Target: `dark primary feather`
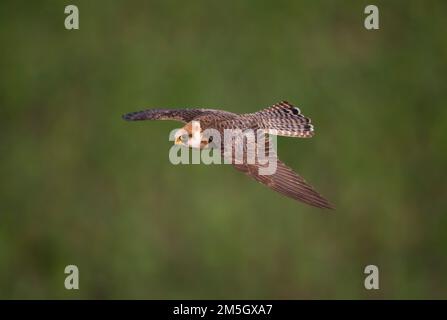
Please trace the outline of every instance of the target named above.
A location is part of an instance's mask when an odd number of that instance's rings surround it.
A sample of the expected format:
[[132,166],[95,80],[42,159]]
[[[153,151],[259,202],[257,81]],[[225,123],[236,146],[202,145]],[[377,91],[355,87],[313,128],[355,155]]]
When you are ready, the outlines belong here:
[[258,170],[259,170],[260,165],[257,164],[253,165],[245,164],[239,165],[235,164],[234,167],[238,170],[243,172],[255,179],[257,181],[282,194],[286,196],[303,202],[316,207],[321,208],[333,209],[334,207],[322,196],[316,191],[300,176],[278,159],[277,162],[277,171],[272,175],[260,175]]
[[276,171],[270,175],[261,175],[259,169],[268,167],[268,164],[257,161],[257,156],[255,163],[248,162],[247,151],[246,145],[244,145],[244,155],[243,162],[239,164],[235,163],[235,153],[233,148],[231,155],[225,152],[224,146],[221,146],[221,151],[224,156],[230,157],[231,162],[236,169],[243,172],[257,181],[267,186],[277,192],[294,199],[319,208],[333,209],[334,207],[321,195],[300,176],[290,168],[280,161],[275,152],[271,146],[271,143],[267,137],[264,144],[266,144],[265,148],[266,152],[269,152],[272,158],[271,161],[276,161]]
[[141,111],[134,112],[123,115],[123,119],[129,121],[152,120],[171,120],[180,121],[186,123],[190,122],[194,120],[199,119],[203,120],[206,122],[210,122],[210,120],[217,119],[225,120],[236,117],[237,115],[233,113],[221,110],[210,109],[200,108],[194,109],[149,109]]
[[148,110],[139,111],[130,113],[123,115],[123,119],[130,121],[149,120],[175,120],[187,123],[191,121],[205,112],[210,110],[206,109],[146,109]]

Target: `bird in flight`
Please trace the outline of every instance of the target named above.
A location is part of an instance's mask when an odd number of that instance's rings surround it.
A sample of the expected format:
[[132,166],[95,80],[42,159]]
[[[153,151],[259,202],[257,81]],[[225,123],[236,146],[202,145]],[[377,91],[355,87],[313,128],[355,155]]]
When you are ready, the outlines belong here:
[[[206,148],[212,144],[212,137],[208,137],[203,133],[207,129],[215,129],[223,135],[224,130],[231,129],[242,129],[263,130],[282,136],[305,138],[311,138],[314,134],[314,129],[310,119],[302,114],[299,108],[285,101],[282,101],[258,112],[245,114],[237,114],[221,110],[197,108],[189,109],[149,109],[130,113],[123,115],[123,119],[130,121],[151,120],[173,120],[185,123],[184,127],[175,134],[175,144],[183,145],[191,147]],[[259,169],[266,165],[257,160],[253,163],[249,162],[244,158],[242,162],[231,161],[232,165],[238,170],[253,178],[257,181],[282,194],[289,197],[315,207],[333,209],[332,205],[300,176],[277,158],[276,171],[270,175],[259,175]],[[195,141],[193,129],[195,123],[199,123],[199,141]],[[273,152],[270,141],[266,138],[265,147],[266,151]],[[220,145],[223,155],[224,148]],[[244,153],[248,150],[244,147]]]

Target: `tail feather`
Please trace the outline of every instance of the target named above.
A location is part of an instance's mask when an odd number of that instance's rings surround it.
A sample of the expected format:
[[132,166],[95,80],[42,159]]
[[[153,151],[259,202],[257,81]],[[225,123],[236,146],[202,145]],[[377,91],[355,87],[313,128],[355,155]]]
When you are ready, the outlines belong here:
[[263,129],[273,131],[276,135],[285,136],[305,138],[312,137],[314,134],[314,128],[309,118],[302,115],[299,108],[285,101],[282,101],[258,112],[254,113],[258,120],[259,127]]

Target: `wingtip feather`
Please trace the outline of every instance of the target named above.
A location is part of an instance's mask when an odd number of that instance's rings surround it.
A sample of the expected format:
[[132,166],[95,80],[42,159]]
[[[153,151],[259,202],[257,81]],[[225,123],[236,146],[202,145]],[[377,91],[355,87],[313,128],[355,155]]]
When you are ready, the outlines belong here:
[[135,115],[139,112],[132,112],[130,113],[129,113],[122,115],[122,119],[126,121],[132,121],[139,120],[135,118]]

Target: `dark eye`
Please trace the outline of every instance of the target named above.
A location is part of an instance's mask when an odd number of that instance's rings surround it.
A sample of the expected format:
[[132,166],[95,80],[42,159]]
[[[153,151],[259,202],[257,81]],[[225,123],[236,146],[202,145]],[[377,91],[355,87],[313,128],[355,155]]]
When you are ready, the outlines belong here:
[[294,115],[298,115],[300,112],[300,110],[296,107],[294,107],[292,108],[292,112]]
[[213,137],[211,135],[208,140],[208,143],[211,143],[213,141]]

